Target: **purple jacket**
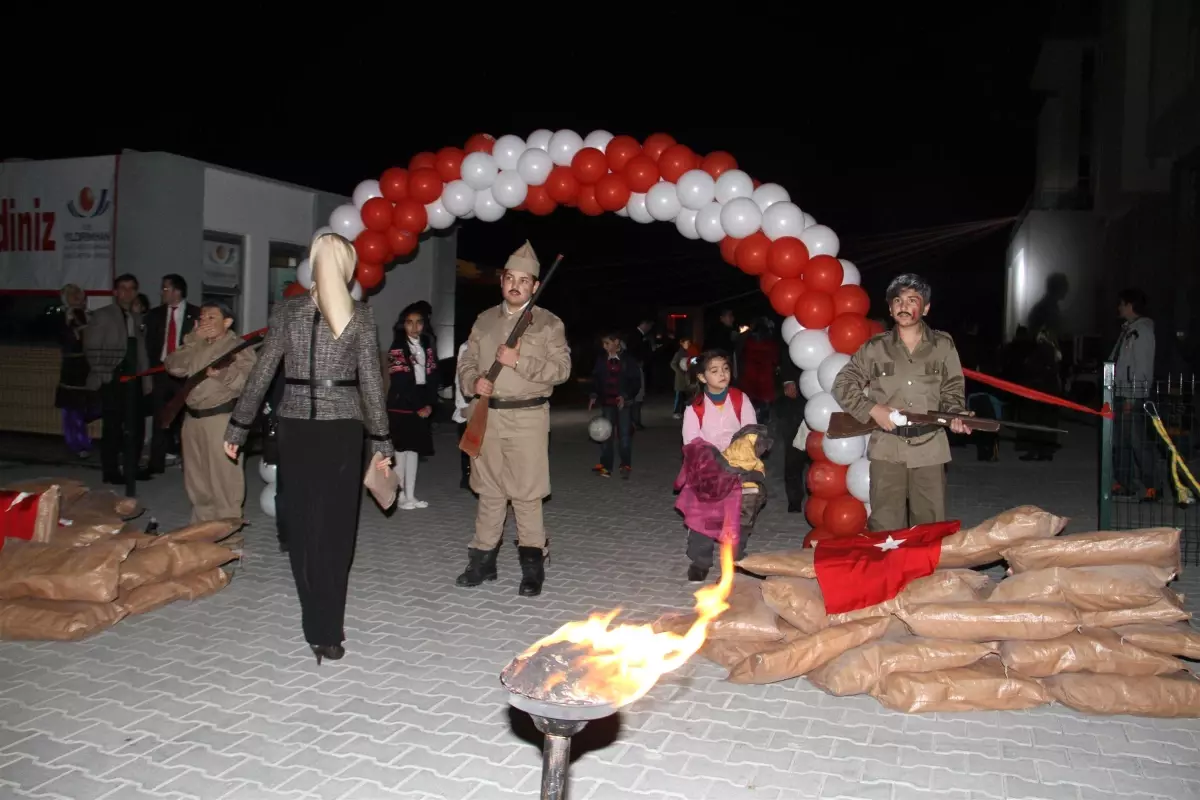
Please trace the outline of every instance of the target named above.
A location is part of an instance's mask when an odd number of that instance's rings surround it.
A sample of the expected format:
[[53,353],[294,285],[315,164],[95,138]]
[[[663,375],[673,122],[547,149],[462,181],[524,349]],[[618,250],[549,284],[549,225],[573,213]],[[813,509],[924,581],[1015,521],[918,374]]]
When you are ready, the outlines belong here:
[[715,447],[697,438],[683,448],[683,465],[674,485],[679,492],[675,507],[682,514],[689,529],[719,541],[728,536],[736,543],[741,531],[742,475],[731,471]]

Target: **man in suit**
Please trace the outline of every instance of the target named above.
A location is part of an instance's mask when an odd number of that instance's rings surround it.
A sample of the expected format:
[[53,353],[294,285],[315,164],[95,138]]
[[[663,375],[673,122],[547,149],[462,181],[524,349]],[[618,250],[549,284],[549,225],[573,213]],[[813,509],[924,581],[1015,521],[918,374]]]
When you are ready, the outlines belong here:
[[803,421],[806,401],[799,391],[800,370],[791,359],[787,341],[780,340],[779,375],[783,390],[776,402],[776,421],[779,426],[778,435],[784,446],[784,480],[789,513],[802,513],[806,491],[805,482],[805,468],[809,459],[803,446],[796,448],[792,444]]
[[[141,321],[131,309],[138,292],[138,281],[133,275],[123,274],[114,280],[114,304],[95,310],[83,334],[84,351],[89,365],[88,388],[99,392],[102,415],[102,437],[101,457],[104,483],[120,485],[125,483],[121,462],[127,436],[132,437],[133,461],[124,465],[126,469],[137,469],[144,435],[144,418],[139,407],[143,395],[150,390],[150,379],[122,382],[119,377],[133,375],[148,368],[147,352],[141,329]],[[137,479],[146,480],[150,477],[148,473],[140,473]]]
[[[181,346],[184,336],[194,329],[200,314],[199,308],[186,302],[188,290],[186,280],[176,273],[163,276],[161,288],[161,305],[147,312],[145,322],[146,347],[150,368],[161,366],[165,358]],[[180,432],[184,415],[179,414],[169,429],[161,429],[156,422],[152,424],[149,470],[152,474],[164,473],[168,452],[177,456],[180,451]],[[158,413],[178,392],[184,381],[163,371],[154,375],[151,399],[152,415],[156,418]]]

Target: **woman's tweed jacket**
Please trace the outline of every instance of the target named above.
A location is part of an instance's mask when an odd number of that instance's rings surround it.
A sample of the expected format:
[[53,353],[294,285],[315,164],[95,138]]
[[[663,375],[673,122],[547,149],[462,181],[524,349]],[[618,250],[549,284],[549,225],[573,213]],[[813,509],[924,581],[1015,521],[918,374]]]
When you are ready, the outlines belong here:
[[[242,446],[282,358],[286,382],[279,417],[292,419],[341,420],[362,420],[364,408],[366,413],[365,425],[373,451],[389,457],[394,454],[385,406],[375,319],[371,308],[362,302],[355,302],[354,313],[340,338],[335,339],[310,294],[284,300],[276,305],[255,368],[248,379],[226,431],[225,441]],[[358,381],[358,385],[310,386],[306,382],[314,379],[318,382],[347,382]]]

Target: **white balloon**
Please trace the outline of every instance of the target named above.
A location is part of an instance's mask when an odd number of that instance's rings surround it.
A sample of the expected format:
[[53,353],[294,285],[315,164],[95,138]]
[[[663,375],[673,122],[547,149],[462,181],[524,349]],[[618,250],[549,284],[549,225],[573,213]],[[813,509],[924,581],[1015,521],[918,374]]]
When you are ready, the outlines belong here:
[[315,241],[319,236],[334,232],[332,227],[325,225],[327,226],[322,226],[315,230],[312,236],[312,240]]
[[296,271],[296,280],[306,289],[311,289],[313,281],[312,267],[308,258],[304,258],[299,264]]
[[464,220],[476,219],[476,214],[473,207],[467,214],[460,216],[459,219]]
[[622,207],[614,212],[614,214],[620,217],[627,218],[629,217],[629,213],[627,207]]
[[276,516],[276,483],[269,483],[264,486],[260,496],[260,507],[264,514],[273,518]]
[[591,132],[583,141],[583,147],[588,148],[594,148],[599,150],[604,153],[609,143],[615,136],[611,133],[602,129]]
[[816,220],[810,213],[804,212],[803,216],[803,220],[804,228],[812,227],[812,226],[817,224]]
[[819,379],[820,385],[823,391],[832,391],[834,381],[841,370],[850,360],[850,356],[842,353],[833,353],[825,358],[820,365],[818,369]]
[[[504,208],[514,208],[526,200],[528,188],[527,183],[517,171],[511,170],[504,170],[498,174],[494,183],[490,188],[491,194],[497,203]],[[528,152],[542,152],[540,151],[525,151]]]
[[762,225],[763,231],[771,241],[786,237],[800,238],[803,228],[803,213],[799,207],[789,201],[779,201],[772,204],[763,213]]
[[805,422],[801,422],[796,435],[793,440],[792,446],[800,450],[805,450],[807,442],[808,434],[811,432]]
[[720,242],[725,236],[725,231],[721,223],[721,216],[722,206],[714,200],[697,211],[696,222],[696,229],[701,238],[706,242],[715,243]]
[[829,392],[821,392],[808,400],[805,406],[805,420],[812,431],[824,433],[828,430],[831,414],[842,410]]
[[817,330],[808,329],[797,333],[789,343],[789,355],[795,365],[803,370],[817,370],[824,359],[835,352],[825,329]]
[[570,166],[574,157],[583,146],[583,139],[574,130],[565,129],[555,132],[549,142],[547,150],[556,165],[565,166]]
[[708,173],[700,169],[692,169],[680,176],[676,184],[676,189],[681,204],[685,209],[698,210],[714,200],[716,184]]
[[781,325],[781,334],[785,343],[789,343],[796,334],[805,329],[794,316],[788,316],[783,321]]
[[778,202],[790,202],[790,196],[786,189],[778,184],[774,183],[766,183],[761,185],[753,191],[752,198],[760,208],[764,212],[771,206]]
[[861,275],[859,270],[853,262],[845,259],[838,259],[842,266],[844,274],[843,278],[842,285],[861,285]]
[[723,205],[721,215],[721,224],[727,235],[739,239],[747,237],[759,229],[762,219],[762,213],[754,201],[747,197],[737,197]]
[[660,182],[651,187],[645,197],[647,209],[653,218],[659,221],[673,221],[682,208],[675,185],[667,182]]
[[496,179],[499,169],[493,156],[484,152],[476,151],[466,155],[462,161],[461,170],[462,178],[471,189],[477,190],[491,187]]
[[545,150],[531,147],[525,150],[518,159],[517,172],[527,186],[539,186],[544,184],[554,166],[553,160]]
[[352,199],[355,206],[359,209],[369,200],[376,197],[382,197],[382,192],[378,180],[372,179],[368,179],[360,182],[356,187],[352,195]]
[[506,208],[495,200],[492,189],[482,189],[475,193],[473,211],[475,216],[483,222],[496,222],[504,216]]
[[351,297],[356,301],[361,301],[364,295],[364,291],[361,285],[355,280],[352,284],[350,291]]
[[440,198],[429,204],[425,205],[429,226],[434,229],[439,230],[447,229],[453,225],[456,219],[454,215],[447,209]]
[[687,238],[695,240],[700,238],[697,228],[697,212],[687,208],[682,208],[675,220],[678,231]]
[[870,462],[865,456],[849,465],[846,476],[846,481],[848,492],[861,502],[868,503],[870,499],[869,487],[870,483]]
[[528,146],[521,137],[511,134],[507,134],[500,137],[494,142],[492,156],[499,170],[515,170],[520,156]]
[[464,179],[458,179],[445,185],[441,199],[446,210],[457,217],[463,217],[474,210],[476,191]]
[[589,421],[588,428],[589,437],[594,441],[600,443],[605,441],[611,437],[612,433],[612,424],[610,420],[603,416],[596,416]]
[[626,210],[630,218],[639,223],[646,224],[653,222],[654,218],[650,213],[647,207],[647,195],[642,193],[632,193],[629,201],[626,206]]
[[738,197],[752,198],[754,191],[753,181],[749,175],[742,170],[732,169],[722,173],[715,183],[715,199],[723,205]]
[[265,461],[260,459],[258,465],[258,474],[265,484],[271,484],[276,483],[277,477],[277,464],[269,464]]
[[331,214],[329,221],[329,227],[338,234],[352,241],[365,229],[359,209],[353,205],[346,204],[337,207]]
[[538,129],[531,133],[526,139],[526,149],[539,149],[543,151],[548,151],[550,141],[554,133],[547,129]]
[[803,230],[798,237],[807,247],[811,256],[822,254],[836,257],[840,247],[839,239],[835,232],[826,225],[816,224]]
[[826,436],[822,442],[822,450],[830,462],[838,465],[849,466],[862,459],[866,451],[868,436],[864,436],[836,439],[832,439]]
[[799,386],[800,394],[807,400],[819,394],[823,391],[819,381],[819,371],[810,369],[801,371]]

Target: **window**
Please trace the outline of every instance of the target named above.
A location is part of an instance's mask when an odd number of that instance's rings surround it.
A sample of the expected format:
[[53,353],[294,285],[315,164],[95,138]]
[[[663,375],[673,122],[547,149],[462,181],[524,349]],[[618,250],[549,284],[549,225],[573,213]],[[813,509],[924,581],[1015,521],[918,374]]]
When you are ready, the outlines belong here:
[[280,242],[271,242],[269,246],[269,280],[268,315],[274,304],[283,299],[283,292],[287,285],[295,281],[298,264],[308,256],[308,249],[302,246]]
[[209,231],[205,231],[201,294],[203,303],[214,300],[223,302],[236,312],[240,310],[240,282],[243,274],[245,253],[244,237]]

